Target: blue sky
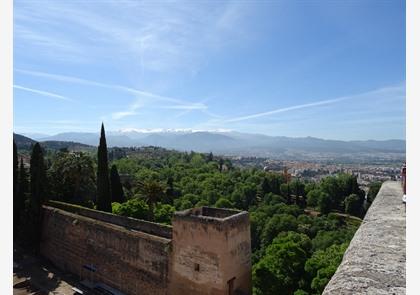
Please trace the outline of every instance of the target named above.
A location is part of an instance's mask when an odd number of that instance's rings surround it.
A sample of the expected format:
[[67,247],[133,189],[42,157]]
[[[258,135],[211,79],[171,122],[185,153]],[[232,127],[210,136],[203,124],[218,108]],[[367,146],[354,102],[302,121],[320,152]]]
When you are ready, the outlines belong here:
[[312,136],[331,139],[405,139],[405,1],[399,1],[191,1],[17,1],[14,6],[14,132],[53,134],[70,131],[98,131],[102,120],[107,130],[152,129],[234,130],[243,132],[290,136]]

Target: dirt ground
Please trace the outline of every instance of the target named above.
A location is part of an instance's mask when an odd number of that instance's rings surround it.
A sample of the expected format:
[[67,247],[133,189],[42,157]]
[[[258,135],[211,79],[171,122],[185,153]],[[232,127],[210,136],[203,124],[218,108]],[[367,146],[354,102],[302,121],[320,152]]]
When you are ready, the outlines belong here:
[[52,294],[59,295],[73,295],[74,293],[72,287],[76,286],[78,280],[72,275],[62,273],[45,260],[39,257],[27,254],[19,246],[14,246],[13,265],[13,294],[18,295],[24,295],[28,294],[39,295],[47,295]]

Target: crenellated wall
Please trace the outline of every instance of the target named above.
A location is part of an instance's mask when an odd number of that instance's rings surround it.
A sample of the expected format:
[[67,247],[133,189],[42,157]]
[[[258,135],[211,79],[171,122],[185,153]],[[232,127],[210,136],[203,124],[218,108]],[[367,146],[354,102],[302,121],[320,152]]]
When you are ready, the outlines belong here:
[[405,266],[406,262],[406,239],[405,206],[402,202],[402,186],[400,182],[390,181],[384,183],[345,253],[342,261],[336,272],[324,290],[323,295],[364,294],[392,294],[396,295],[405,294],[406,280]]

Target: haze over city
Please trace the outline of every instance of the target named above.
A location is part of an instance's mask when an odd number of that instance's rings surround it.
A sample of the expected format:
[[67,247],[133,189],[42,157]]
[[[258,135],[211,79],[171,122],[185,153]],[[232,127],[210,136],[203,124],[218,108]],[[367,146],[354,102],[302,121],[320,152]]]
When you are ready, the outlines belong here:
[[15,1],[14,10],[14,131],[18,133],[39,133],[51,135],[62,132],[75,131],[98,132],[102,120],[108,130],[165,129],[225,130],[281,136],[311,136],[329,139],[352,140],[379,139],[405,139],[405,12],[405,3],[398,1],[299,2],[295,1],[257,2],[232,1],[221,3],[187,1],[183,3],[118,1],[73,2]]

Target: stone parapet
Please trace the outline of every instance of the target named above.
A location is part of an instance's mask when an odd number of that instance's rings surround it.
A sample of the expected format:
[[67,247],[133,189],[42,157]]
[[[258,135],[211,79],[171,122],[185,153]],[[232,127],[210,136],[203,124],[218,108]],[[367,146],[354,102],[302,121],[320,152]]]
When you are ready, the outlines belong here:
[[113,224],[121,226],[131,230],[135,230],[165,238],[170,239],[172,238],[172,227],[170,226],[133,218],[129,217],[121,216],[101,211],[99,211],[76,205],[57,201],[48,201],[45,205],[63,210],[87,217]]
[[402,202],[403,190],[400,182],[388,181],[383,184],[377,196],[368,211],[361,225],[357,231],[343,257],[341,264],[323,292],[324,295],[347,294],[405,294],[406,282],[406,217],[405,206]]

